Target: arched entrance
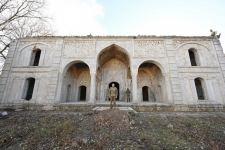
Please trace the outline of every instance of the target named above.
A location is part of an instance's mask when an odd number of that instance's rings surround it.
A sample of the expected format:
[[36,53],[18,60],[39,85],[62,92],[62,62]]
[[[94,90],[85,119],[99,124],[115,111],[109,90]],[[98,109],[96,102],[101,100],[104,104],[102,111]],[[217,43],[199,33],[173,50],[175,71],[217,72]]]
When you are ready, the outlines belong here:
[[108,47],[107,47],[100,52],[98,56],[97,63],[97,75],[96,79],[97,91],[96,95],[97,99],[98,100],[102,102],[104,101],[108,101],[107,93],[109,86],[112,82],[118,83],[120,84],[114,84],[118,86],[118,93],[119,93],[118,97],[118,101],[125,101],[126,97],[126,93],[125,92],[127,88],[131,89],[131,79],[130,64],[130,60],[126,50],[117,45],[114,44]]
[[164,102],[166,99],[166,91],[165,80],[161,70],[156,64],[150,61],[149,62],[145,62],[140,65],[138,69],[138,82],[137,80],[138,86],[138,99],[140,99],[144,102]]
[[143,101],[149,101],[149,95],[148,92],[149,94],[148,90],[149,90],[148,86],[144,86],[143,88],[142,86],[142,93]]
[[120,91],[119,84],[118,82],[111,82],[110,84],[109,82],[109,87],[108,88],[112,87],[112,84],[114,84],[118,91],[118,96],[116,100],[118,101],[119,99],[120,94],[119,91]]
[[90,91],[90,70],[87,64],[83,62],[79,61],[81,62],[76,62],[69,64],[70,65],[65,68],[66,69],[64,72],[62,88],[61,95],[61,101],[64,102],[71,102],[86,101],[89,99]]
[[79,89],[79,100],[81,101],[85,101],[86,99],[86,88],[87,90],[86,86],[80,86]]

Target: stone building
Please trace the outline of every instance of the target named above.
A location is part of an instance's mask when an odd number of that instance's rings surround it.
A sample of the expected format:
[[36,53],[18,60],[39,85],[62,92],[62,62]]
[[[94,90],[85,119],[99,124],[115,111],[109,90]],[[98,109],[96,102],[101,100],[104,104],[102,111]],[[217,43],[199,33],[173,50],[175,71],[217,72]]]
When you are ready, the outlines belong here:
[[[210,36],[196,36],[192,37],[174,36],[93,36],[58,37],[34,37],[19,39],[11,43],[10,48],[0,80],[0,101],[1,105],[14,105],[28,103],[48,105],[61,104],[78,104],[89,105],[108,104],[107,91],[110,86],[114,83],[119,91],[118,104],[151,106],[152,104],[163,105],[196,105],[203,104],[208,105],[215,104],[223,106],[225,103],[225,56],[219,40]],[[131,102],[126,102],[127,97],[126,92],[128,88],[131,92]]]

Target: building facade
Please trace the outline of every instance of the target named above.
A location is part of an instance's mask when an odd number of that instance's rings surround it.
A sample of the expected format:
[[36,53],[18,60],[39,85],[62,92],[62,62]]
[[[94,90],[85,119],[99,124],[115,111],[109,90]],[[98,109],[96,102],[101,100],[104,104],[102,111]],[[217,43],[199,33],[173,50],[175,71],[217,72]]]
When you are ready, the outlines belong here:
[[[126,103],[134,105],[167,104],[175,105],[180,104],[184,105],[209,104],[225,104],[225,56],[219,40],[210,36],[198,37],[162,36],[79,36],[75,37],[35,37],[19,39],[11,43],[9,51],[0,80],[0,101],[1,105],[22,104],[27,102],[37,104],[59,104],[63,103],[72,104],[108,104],[107,92],[110,86],[114,83],[118,90],[118,103]],[[130,90],[130,95],[125,91]],[[131,100],[127,102],[129,95]]]

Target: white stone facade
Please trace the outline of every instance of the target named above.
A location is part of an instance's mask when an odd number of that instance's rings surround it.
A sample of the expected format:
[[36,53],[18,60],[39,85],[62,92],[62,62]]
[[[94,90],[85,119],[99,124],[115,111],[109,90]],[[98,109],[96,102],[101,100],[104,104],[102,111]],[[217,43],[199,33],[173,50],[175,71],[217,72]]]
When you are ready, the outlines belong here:
[[[116,83],[119,89],[119,101],[135,105],[140,104],[146,105],[154,103],[167,104],[189,104],[225,104],[225,56],[219,40],[211,37],[199,37],[153,36],[83,36],[79,37],[36,37],[19,39],[11,43],[10,48],[0,80],[0,101],[1,105],[26,103],[27,83],[29,78],[35,79],[32,95],[28,102],[38,104],[82,103],[95,104],[108,103],[107,98],[107,90],[112,82]],[[41,50],[38,66],[32,66],[34,49]],[[192,66],[189,50],[194,49],[194,57],[197,65]],[[127,87],[131,92],[131,102],[126,102],[127,97],[126,92]],[[202,89],[199,96],[196,87],[200,84]]]

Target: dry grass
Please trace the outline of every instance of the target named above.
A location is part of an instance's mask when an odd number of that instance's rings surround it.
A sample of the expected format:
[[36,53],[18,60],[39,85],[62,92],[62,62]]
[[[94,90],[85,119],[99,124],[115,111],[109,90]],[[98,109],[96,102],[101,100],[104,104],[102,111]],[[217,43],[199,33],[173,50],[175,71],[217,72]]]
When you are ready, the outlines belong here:
[[0,120],[0,149],[73,149],[208,149],[219,150],[225,149],[225,113],[186,113],[182,114],[172,113],[144,113],[134,114],[115,109],[99,112],[80,113],[68,112],[37,112],[33,111],[23,112],[11,112],[8,118]]

